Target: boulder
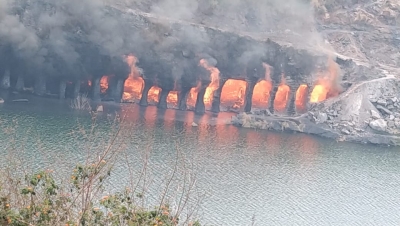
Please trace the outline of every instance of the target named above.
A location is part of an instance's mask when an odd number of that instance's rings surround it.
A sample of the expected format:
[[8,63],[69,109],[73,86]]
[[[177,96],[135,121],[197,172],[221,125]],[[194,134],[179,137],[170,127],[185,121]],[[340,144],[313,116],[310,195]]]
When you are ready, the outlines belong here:
[[382,118],[379,112],[373,109],[370,110],[371,116],[373,119],[381,119]]
[[378,120],[374,120],[369,123],[369,126],[373,129],[379,131],[386,131],[387,127],[387,122],[383,119],[376,119]]
[[328,119],[328,115],[325,113],[320,112],[317,116],[316,121],[317,124],[321,124],[326,122]]

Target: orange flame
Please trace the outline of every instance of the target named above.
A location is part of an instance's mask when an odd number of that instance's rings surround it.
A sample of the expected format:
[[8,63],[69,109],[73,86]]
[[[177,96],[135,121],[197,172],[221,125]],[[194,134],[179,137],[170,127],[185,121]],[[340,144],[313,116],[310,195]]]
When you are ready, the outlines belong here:
[[312,103],[317,103],[325,100],[328,98],[338,96],[340,92],[341,88],[338,82],[339,82],[339,66],[330,58],[328,61],[328,71],[323,74],[320,78],[318,78],[313,90],[311,94],[310,101]]
[[218,89],[219,87],[219,77],[220,71],[215,67],[209,66],[206,60],[202,59],[200,61],[200,65],[206,69],[210,72],[211,82],[207,88],[204,96],[204,103],[207,109],[210,109],[212,105],[213,95],[214,91]]
[[131,70],[129,75],[124,84],[123,101],[126,102],[135,102],[141,99],[144,84],[144,80],[140,77],[140,74],[138,68],[136,67],[137,59],[134,55],[129,55],[125,57],[126,64],[127,63],[128,64]]
[[173,108],[177,108],[178,106],[178,91],[170,91],[167,97],[167,101],[168,107]]
[[311,94],[310,101],[312,103],[317,103],[323,101],[327,99],[327,95],[329,91],[329,84],[326,83],[322,81],[319,81],[320,84],[316,85],[315,86]]
[[272,89],[272,82],[270,81],[262,80],[255,85],[252,100],[253,106],[254,108],[263,109],[267,109],[269,104],[270,94],[270,93]]
[[228,80],[227,80],[222,89],[221,98],[221,105],[228,108],[228,110],[231,109],[237,110],[242,108],[244,106],[246,89],[247,89],[247,85],[246,81],[230,79]]
[[197,100],[197,96],[201,85],[200,81],[197,86],[198,87],[195,87],[191,88],[191,89],[188,95],[186,103],[187,104],[187,108],[190,109],[194,109],[195,107],[196,102]]
[[135,102],[141,99],[142,95],[142,91],[144,86],[144,80],[140,77],[134,78],[130,76],[126,79],[126,80],[124,84],[123,101],[128,102]]
[[156,86],[153,86],[149,91],[148,96],[148,100],[149,104],[157,104],[159,101],[159,97],[161,90],[162,89]]
[[286,81],[284,77],[284,74],[282,74],[281,84],[280,85],[277,90],[274,102],[274,108],[276,112],[284,112],[286,109],[287,104],[289,99],[290,89],[290,88],[287,84],[286,86]]
[[108,85],[109,81],[109,76],[103,76],[100,81],[100,92],[103,94],[105,94],[108,88],[109,84]]
[[302,84],[302,86],[301,84],[296,92],[295,103],[296,110],[299,112],[302,112],[306,111],[306,106],[308,90],[308,86],[306,84]]

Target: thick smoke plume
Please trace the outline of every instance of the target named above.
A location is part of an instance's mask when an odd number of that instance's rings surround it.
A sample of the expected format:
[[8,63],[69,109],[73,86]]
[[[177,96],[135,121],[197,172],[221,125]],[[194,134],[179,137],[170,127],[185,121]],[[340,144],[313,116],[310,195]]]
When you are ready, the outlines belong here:
[[1,70],[13,70],[17,68],[11,62],[17,62],[25,69],[25,73],[38,75],[51,76],[78,77],[90,75],[95,76],[113,69],[113,65],[123,60],[124,48],[124,31],[118,19],[107,15],[104,9],[105,5],[101,1],[93,0],[80,1],[76,0],[0,0],[0,22]]
[[[189,22],[250,35],[259,38],[278,36],[280,41],[295,43],[297,45],[323,44],[322,38],[316,31],[312,4],[307,0],[268,0],[264,1],[252,0],[134,0],[118,0],[112,1],[86,0],[0,0],[0,77],[6,70],[10,70],[12,75],[49,76],[71,79],[78,79],[112,74],[122,77],[128,77],[129,67],[124,61],[124,55],[131,54],[139,55],[139,66],[144,67],[144,75],[161,75],[176,81],[185,76],[189,76],[194,65],[193,60],[213,52],[213,39],[204,30],[193,28],[177,29],[172,37],[161,35],[161,31],[132,32],[130,22],[119,13],[112,13],[112,6],[131,8],[162,17],[166,17],[179,21]],[[247,47],[240,56],[236,56],[238,65],[244,65],[253,59],[265,54],[265,50],[257,45]],[[210,56],[206,59],[218,67],[217,57]],[[173,62],[169,66],[166,62]]]

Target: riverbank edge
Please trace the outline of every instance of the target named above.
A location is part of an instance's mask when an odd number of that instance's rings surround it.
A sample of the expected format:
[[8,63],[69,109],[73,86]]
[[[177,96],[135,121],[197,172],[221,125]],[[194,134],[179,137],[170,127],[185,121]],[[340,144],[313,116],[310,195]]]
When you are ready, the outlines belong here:
[[393,76],[387,76],[385,77],[363,82],[354,85],[339,96],[310,106],[308,112],[302,115],[294,117],[274,115],[267,111],[253,111],[250,113],[241,113],[231,118],[231,124],[241,127],[281,131],[293,131],[316,135],[341,141],[346,141],[358,143],[400,146],[400,79]]
[[262,116],[249,113],[241,113],[232,117],[231,123],[236,126],[246,128],[280,131],[288,131],[299,132],[323,137],[340,141],[344,141],[357,143],[372,144],[396,146],[400,146],[400,136],[391,135],[364,133],[352,134],[346,135],[326,125],[313,123],[306,114],[295,118],[272,116]]

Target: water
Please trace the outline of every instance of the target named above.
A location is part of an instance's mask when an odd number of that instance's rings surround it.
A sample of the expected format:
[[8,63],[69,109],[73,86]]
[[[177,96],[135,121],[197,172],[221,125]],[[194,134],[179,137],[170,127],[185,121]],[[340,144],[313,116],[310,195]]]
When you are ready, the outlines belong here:
[[[126,136],[126,152],[119,157],[120,164],[116,168],[110,183],[111,187],[116,190],[128,184],[128,170],[122,163],[127,161],[136,168],[140,169],[144,154],[148,149],[153,169],[153,180],[152,191],[157,191],[157,184],[162,184],[165,173],[169,171],[175,158],[176,146],[193,163],[197,177],[197,189],[206,193],[201,204],[200,214],[202,221],[208,225],[250,225],[253,221],[258,225],[398,225],[400,221],[400,164],[400,153],[398,148],[394,148],[343,143],[302,134],[293,134],[241,129],[224,123],[231,115],[227,113],[222,113],[215,117],[210,114],[200,117],[188,112],[170,110],[162,111],[154,107],[142,108],[136,105],[107,105],[98,122],[100,135],[107,136],[115,111],[126,113],[125,123],[130,129]],[[69,169],[77,162],[84,161],[86,155],[84,139],[70,132],[79,128],[76,122],[87,128],[90,124],[90,115],[83,113],[77,113],[69,109],[64,102],[53,100],[35,100],[29,103],[13,103],[0,106],[1,129],[11,127],[13,118],[17,118],[18,126],[13,126],[18,139],[24,144],[25,152],[18,157],[28,159],[28,167],[34,169],[55,167]],[[0,154],[5,155],[7,145],[10,145],[10,135],[3,132],[0,136]],[[0,162],[4,168],[7,161],[4,157]],[[192,121],[199,123],[199,127],[192,127]],[[40,138],[40,145],[34,143]],[[98,146],[107,145],[101,142]]]

